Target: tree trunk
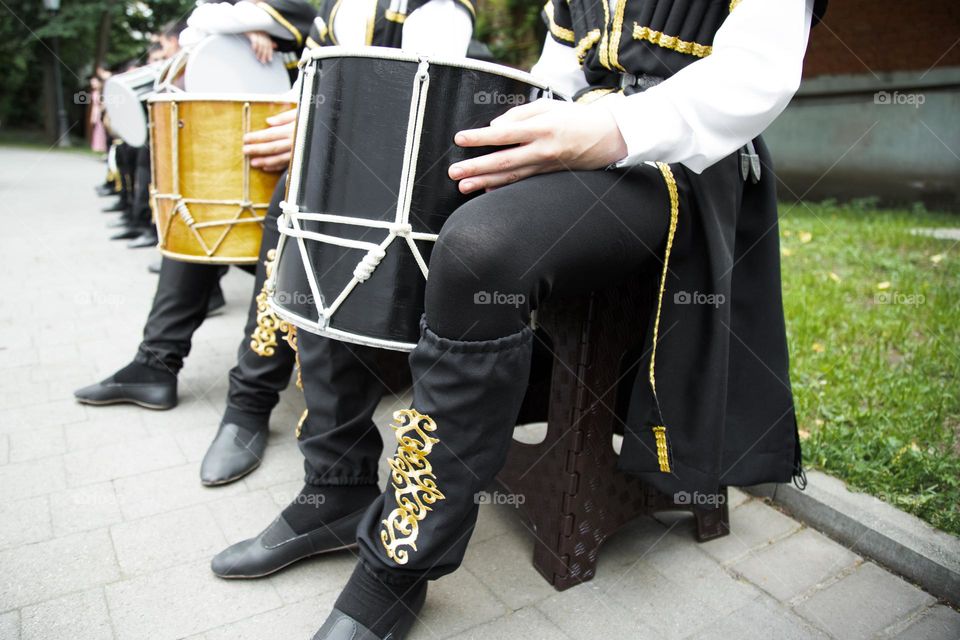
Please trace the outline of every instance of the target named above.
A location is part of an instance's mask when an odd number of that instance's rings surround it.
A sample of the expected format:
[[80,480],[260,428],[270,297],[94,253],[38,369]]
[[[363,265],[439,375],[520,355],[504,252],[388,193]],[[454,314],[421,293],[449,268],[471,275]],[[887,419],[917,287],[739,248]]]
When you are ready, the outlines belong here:
[[97,68],[103,65],[109,44],[110,31],[112,20],[112,7],[115,0],[107,0],[104,12],[101,16],[99,24],[93,71],[96,72]]

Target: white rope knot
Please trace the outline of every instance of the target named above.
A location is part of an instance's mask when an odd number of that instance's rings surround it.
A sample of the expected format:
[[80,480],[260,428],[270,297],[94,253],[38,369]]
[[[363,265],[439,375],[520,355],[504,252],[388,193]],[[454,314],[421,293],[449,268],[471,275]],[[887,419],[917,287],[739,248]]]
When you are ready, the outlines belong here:
[[178,213],[186,225],[190,227],[194,226],[195,222],[186,205],[186,203],[181,200],[179,200],[175,208]]
[[403,237],[407,237],[411,235],[413,230],[411,224],[407,223],[391,223],[388,228],[391,233],[397,236]]
[[387,253],[380,247],[376,247],[369,250],[354,270],[353,275],[359,282],[364,282],[369,279],[375,269]]

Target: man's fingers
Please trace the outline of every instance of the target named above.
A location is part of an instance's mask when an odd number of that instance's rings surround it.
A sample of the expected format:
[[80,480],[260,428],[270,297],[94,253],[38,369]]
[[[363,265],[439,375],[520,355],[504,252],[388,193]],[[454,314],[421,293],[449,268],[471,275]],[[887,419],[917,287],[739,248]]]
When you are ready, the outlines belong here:
[[461,193],[466,194],[481,190],[489,190],[516,182],[539,172],[538,168],[532,165],[528,165],[510,171],[486,174],[460,181],[458,186]]
[[281,171],[289,165],[291,154],[288,152],[270,156],[251,158],[251,166],[267,172],[276,172]]
[[254,144],[245,144],[243,147],[243,154],[250,156],[268,156],[283,153],[288,153],[290,150],[290,144],[288,139],[282,139],[273,141]]
[[276,126],[290,123],[295,121],[297,114],[297,109],[295,108],[266,118],[266,122],[272,126]]
[[451,179],[460,180],[474,176],[512,171],[518,167],[537,162],[537,158],[532,154],[528,144],[518,147],[494,152],[486,155],[456,163],[450,166],[448,174]]
[[492,146],[500,146],[524,143],[533,140],[536,136],[532,128],[522,123],[511,123],[500,126],[466,130],[461,131],[456,134],[454,140],[457,145],[463,147]]
[[243,137],[243,142],[245,145],[266,142],[289,138],[290,132],[287,128],[276,126],[247,133]]
[[491,126],[497,126],[505,124],[519,122],[540,114],[545,112],[556,106],[558,101],[542,98],[532,102],[517,106],[512,108],[507,112],[491,121]]

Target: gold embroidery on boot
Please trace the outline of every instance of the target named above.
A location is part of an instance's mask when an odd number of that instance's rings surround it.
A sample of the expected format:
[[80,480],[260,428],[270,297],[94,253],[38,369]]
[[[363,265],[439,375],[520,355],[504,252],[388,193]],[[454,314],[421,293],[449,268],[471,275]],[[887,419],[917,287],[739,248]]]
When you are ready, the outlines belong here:
[[424,519],[434,503],[445,498],[438,488],[428,457],[433,447],[440,440],[427,434],[436,430],[437,425],[429,416],[421,414],[414,409],[395,411],[393,429],[398,442],[397,451],[389,463],[392,471],[391,475],[397,507],[382,521],[383,527],[380,533],[381,542],[388,557],[401,565],[406,564],[409,558],[408,547],[415,552],[420,520]]
[[272,248],[268,253],[265,263],[266,269],[266,278],[260,292],[256,297],[257,311],[257,325],[251,336],[250,348],[261,357],[268,357],[274,355],[277,344],[276,331],[286,332],[290,330],[290,325],[278,317],[268,303],[268,284],[274,268],[276,257],[276,251]]

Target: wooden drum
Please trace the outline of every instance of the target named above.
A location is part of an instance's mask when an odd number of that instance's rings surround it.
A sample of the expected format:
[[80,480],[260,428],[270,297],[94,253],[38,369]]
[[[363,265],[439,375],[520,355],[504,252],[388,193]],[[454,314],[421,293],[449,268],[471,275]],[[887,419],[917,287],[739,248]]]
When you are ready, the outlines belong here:
[[155,95],[149,99],[152,172],[151,201],[158,230],[160,252],[167,257],[183,261],[214,264],[255,264],[258,260],[264,216],[280,174],[253,169],[242,152],[242,135],[266,127],[265,118],[296,107],[277,96],[259,95],[168,93]]

